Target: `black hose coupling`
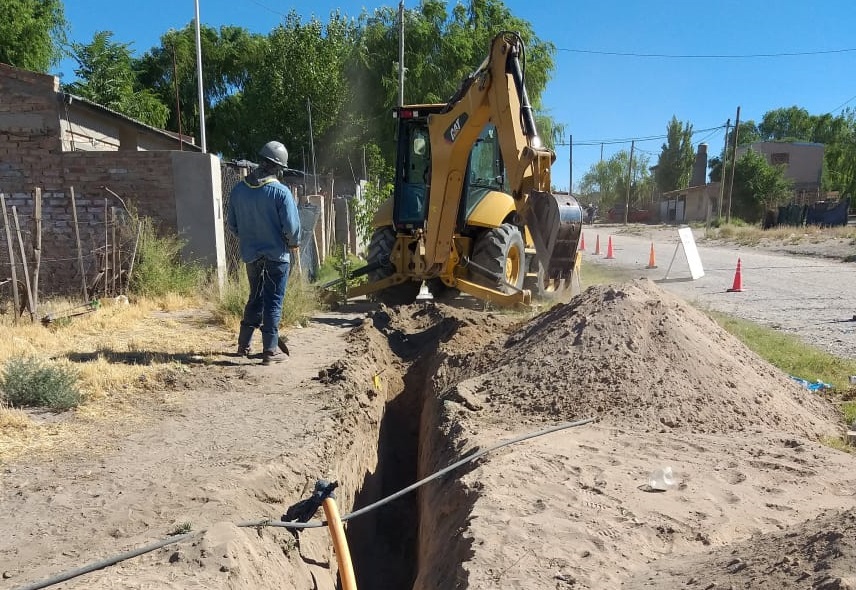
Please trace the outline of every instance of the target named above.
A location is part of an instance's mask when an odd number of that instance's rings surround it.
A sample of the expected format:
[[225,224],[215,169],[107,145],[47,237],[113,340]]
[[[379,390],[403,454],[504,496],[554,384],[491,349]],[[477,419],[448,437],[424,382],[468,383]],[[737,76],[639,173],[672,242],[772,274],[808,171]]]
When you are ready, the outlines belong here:
[[289,507],[285,514],[281,518],[281,522],[297,522],[304,523],[310,520],[321,506],[324,500],[329,497],[334,497],[334,491],[338,486],[338,482],[328,482],[325,480],[318,480],[315,485],[315,489],[310,497],[300,501]]

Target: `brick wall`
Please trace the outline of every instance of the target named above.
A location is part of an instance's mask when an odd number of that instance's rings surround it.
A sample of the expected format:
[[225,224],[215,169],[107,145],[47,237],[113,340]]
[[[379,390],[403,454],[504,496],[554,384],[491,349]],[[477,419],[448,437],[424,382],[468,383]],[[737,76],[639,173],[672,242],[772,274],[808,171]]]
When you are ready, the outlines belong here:
[[[0,191],[5,195],[11,224],[11,207],[16,206],[28,256],[32,262],[32,239],[35,186],[43,190],[42,219],[42,262],[39,291],[44,294],[71,294],[80,292],[81,281],[78,264],[69,187],[74,187],[82,247],[87,275],[92,279],[99,270],[94,250],[104,245],[105,206],[123,208],[123,204],[103,187],[108,188],[137,209],[141,215],[152,217],[162,232],[176,232],[176,200],[171,151],[111,152],[63,152],[60,139],[60,119],[63,107],[56,78],[21,70],[0,64]],[[11,276],[5,229],[0,212],[0,283]],[[0,287],[0,300],[8,296],[7,287]],[[12,227],[13,245],[17,256],[17,236]]]

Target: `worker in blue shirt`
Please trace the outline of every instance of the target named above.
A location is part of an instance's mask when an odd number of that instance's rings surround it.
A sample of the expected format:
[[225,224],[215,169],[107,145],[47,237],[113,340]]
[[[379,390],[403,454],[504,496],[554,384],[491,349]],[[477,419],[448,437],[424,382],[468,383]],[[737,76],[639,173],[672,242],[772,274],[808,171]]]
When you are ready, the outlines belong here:
[[262,337],[262,365],[282,360],[283,354],[279,349],[279,326],[288,279],[291,257],[298,255],[300,222],[295,201],[290,190],[278,180],[288,163],[288,151],[282,143],[271,140],[259,150],[260,165],[231,191],[227,209],[227,227],[238,238],[241,260],[246,263],[250,292],[241,322],[238,338],[238,355],[250,356],[252,338],[255,329],[260,328]]

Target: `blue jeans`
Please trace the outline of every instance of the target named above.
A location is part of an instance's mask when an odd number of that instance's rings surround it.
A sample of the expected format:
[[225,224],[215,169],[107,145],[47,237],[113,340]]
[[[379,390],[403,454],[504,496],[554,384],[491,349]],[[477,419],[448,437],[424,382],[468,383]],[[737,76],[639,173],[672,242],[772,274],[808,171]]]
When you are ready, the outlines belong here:
[[278,346],[278,328],[281,318],[283,301],[286,290],[290,263],[262,258],[246,264],[250,290],[250,294],[244,310],[239,336],[239,346],[249,347],[254,330],[260,328],[262,333],[263,351],[275,351]]

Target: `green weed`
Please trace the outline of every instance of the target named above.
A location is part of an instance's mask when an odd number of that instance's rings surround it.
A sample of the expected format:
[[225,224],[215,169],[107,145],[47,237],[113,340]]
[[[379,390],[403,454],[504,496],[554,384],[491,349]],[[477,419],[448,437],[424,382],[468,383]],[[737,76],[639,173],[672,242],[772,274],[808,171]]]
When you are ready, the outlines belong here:
[[182,262],[181,253],[184,243],[175,235],[158,236],[151,219],[143,218],[137,257],[129,289],[134,294],[152,297],[164,296],[168,294],[191,295],[197,293],[205,278],[206,273],[201,266]]
[[837,357],[807,345],[795,336],[716,312],[709,312],[711,316],[728,331],[737,337],[749,348],[766,360],[786,373],[812,381],[817,380],[832,384],[837,390],[846,390],[849,386],[849,375],[856,374],[856,361]]
[[0,382],[0,391],[7,402],[14,407],[44,407],[58,411],[68,410],[79,405],[82,401],[82,395],[77,385],[78,375],[69,368],[41,361],[35,358],[19,358],[7,360]]

